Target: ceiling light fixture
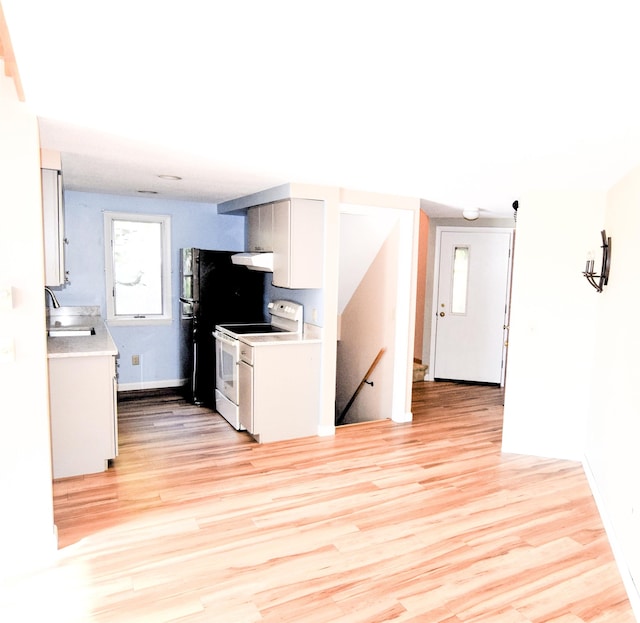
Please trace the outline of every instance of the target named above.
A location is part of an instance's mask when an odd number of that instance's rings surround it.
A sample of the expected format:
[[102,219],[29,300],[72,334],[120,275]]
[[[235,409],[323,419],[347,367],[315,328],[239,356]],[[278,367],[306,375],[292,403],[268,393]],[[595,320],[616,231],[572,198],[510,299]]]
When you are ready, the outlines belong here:
[[157,191],[149,190],[137,190],[138,193],[145,194],[158,194],[158,192]]
[[463,210],[462,215],[465,219],[470,221],[475,220],[479,218],[479,209],[475,208],[470,208],[472,209],[467,209]]
[[158,175],[158,177],[162,179],[167,180],[178,181],[182,179],[182,177],[174,175],[162,174]]

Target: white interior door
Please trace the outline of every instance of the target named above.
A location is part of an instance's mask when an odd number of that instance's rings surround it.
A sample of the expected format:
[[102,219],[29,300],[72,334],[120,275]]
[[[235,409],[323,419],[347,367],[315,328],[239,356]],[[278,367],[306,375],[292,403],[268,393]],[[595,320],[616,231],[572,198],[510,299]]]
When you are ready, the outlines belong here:
[[484,228],[458,228],[439,231],[439,262],[435,287],[436,303],[434,378],[501,384],[505,351],[505,318],[507,302],[512,230]]

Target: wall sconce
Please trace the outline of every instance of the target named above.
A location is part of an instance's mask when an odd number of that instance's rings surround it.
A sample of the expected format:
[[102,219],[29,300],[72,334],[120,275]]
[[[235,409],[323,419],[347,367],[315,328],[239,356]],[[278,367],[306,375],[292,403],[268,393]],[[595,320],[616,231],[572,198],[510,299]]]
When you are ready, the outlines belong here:
[[600,270],[600,274],[596,274],[594,268],[594,259],[587,259],[585,271],[583,273],[587,280],[599,293],[603,291],[603,287],[608,284],[608,280],[610,268],[611,252],[611,238],[606,236],[606,230],[601,230],[602,242],[602,264]]

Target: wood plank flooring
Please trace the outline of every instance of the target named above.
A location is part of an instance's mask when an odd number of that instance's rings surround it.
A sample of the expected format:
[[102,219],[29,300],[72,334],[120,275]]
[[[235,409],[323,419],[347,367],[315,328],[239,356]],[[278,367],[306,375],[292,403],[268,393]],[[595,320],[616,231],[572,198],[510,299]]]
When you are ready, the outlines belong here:
[[175,392],[155,391],[136,401],[127,395],[120,400],[120,455],[107,473],[54,482],[55,516],[61,547],[57,564],[15,585],[5,605],[13,614],[7,621],[32,620],[79,622],[367,623],[384,621],[440,623],[623,623],[635,621],[581,465],[571,462],[501,454],[502,394],[500,388],[441,383],[414,383],[414,422],[405,425],[384,421],[339,427],[335,437],[298,440],[261,446],[234,430],[216,413],[186,404]]

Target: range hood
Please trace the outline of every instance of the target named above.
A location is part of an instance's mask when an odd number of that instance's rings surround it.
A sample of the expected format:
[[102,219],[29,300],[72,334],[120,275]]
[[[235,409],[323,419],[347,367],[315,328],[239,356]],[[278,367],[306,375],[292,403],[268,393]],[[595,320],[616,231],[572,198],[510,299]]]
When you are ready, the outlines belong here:
[[273,252],[264,252],[260,253],[238,253],[231,256],[232,263],[234,264],[246,266],[248,269],[266,272],[273,272]]

